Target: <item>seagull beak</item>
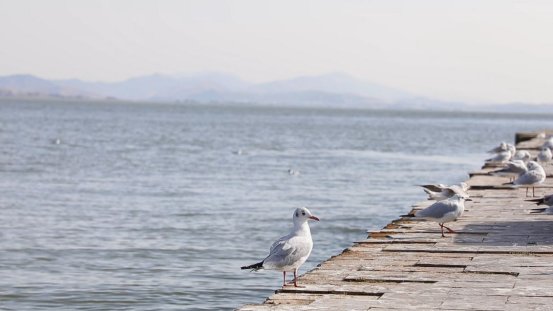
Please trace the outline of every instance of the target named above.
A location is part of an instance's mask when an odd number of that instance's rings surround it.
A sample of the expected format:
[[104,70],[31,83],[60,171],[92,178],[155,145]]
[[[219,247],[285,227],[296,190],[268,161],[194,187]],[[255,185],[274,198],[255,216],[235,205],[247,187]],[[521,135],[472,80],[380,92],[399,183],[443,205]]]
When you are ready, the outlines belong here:
[[319,221],[321,220],[317,217],[312,215],[313,216],[309,216],[308,218],[314,220]]

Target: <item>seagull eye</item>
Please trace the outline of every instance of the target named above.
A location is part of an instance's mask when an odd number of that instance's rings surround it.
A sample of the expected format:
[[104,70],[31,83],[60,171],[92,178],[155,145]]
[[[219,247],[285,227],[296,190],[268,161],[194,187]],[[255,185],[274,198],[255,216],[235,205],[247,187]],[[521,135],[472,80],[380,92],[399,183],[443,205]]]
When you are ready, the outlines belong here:
[[302,212],[302,215],[305,216],[306,215],[305,212]]

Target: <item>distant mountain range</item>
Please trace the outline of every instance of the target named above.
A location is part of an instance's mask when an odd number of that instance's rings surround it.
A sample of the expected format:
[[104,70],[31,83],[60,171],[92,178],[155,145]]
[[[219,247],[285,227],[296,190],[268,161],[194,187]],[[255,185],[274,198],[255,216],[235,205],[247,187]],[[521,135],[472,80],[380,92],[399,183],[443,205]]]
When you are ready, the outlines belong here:
[[282,80],[265,83],[250,83],[232,75],[217,73],[203,73],[192,75],[165,75],[157,74],[133,78],[119,82],[88,82],[76,79],[66,80],[48,80],[29,75],[16,75],[0,77],[0,97],[60,97],[94,99],[113,99],[137,101],[166,101],[226,102],[277,105],[284,105],[375,108],[386,107],[400,101],[404,101],[417,97],[403,91],[371,83],[365,82],[343,73],[334,73],[316,76],[305,76],[287,80]]
[[[47,80],[31,75],[14,75],[0,77],[0,98],[66,98],[71,99],[143,101],[170,102],[192,101],[203,103],[241,103],[267,105],[348,108],[433,109],[460,110],[498,110],[498,106],[471,106],[456,102],[447,102],[419,96],[397,89],[363,81],[343,73],[332,73],[315,76],[304,76],[286,80],[282,80],[265,83],[249,83],[233,75],[218,73],[202,73],[191,75],[168,75],[156,74],[138,77],[118,82],[89,82],[76,79],[66,80]],[[502,107],[509,107],[509,111],[523,111],[531,106],[522,104],[510,104]],[[553,105],[532,105],[532,110],[553,112]]]

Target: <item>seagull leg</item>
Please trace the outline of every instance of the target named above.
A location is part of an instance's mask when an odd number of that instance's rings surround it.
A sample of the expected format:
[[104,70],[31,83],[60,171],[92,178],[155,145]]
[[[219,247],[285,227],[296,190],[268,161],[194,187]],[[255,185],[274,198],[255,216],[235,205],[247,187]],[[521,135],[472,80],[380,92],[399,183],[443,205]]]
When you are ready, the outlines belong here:
[[526,197],[528,197],[528,193],[529,189],[527,186],[526,191]]
[[532,189],[533,190],[532,193],[533,193],[533,197],[535,197],[535,189],[533,186]]
[[294,268],[294,285],[295,287],[299,287],[302,288],[306,286],[299,286],[297,283],[297,269],[298,271],[297,267],[295,270]]
[[448,232],[453,233],[457,233],[457,232],[448,227],[447,227],[444,225],[442,226],[448,230]]
[[443,224],[439,223],[441,229],[441,233],[442,237],[445,237],[443,229],[444,228]]
[[287,286],[286,281],[286,271],[283,271],[283,287]]

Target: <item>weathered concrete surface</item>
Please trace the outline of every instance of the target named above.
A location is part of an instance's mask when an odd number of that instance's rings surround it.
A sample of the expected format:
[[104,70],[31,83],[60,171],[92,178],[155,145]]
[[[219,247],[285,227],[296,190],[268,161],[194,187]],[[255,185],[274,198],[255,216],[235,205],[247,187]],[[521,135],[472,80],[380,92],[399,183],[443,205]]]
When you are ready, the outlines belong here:
[[[393,221],[380,231],[370,233],[366,240],[357,242],[338,256],[334,256],[300,278],[302,288],[286,287],[278,290],[262,304],[242,306],[241,311],[275,310],[511,310],[553,310],[553,216],[535,213],[536,204],[526,201],[525,188],[513,189],[504,185],[508,179],[486,175],[493,166],[473,173],[467,182],[472,188],[468,191],[474,201],[465,203],[466,209],[464,215],[457,221],[448,225],[458,233],[447,233],[445,238],[441,237],[439,226],[433,222],[402,218]],[[517,147],[527,148],[534,156],[544,140],[536,138],[522,142]],[[548,178],[544,184],[535,189],[537,197],[553,193],[553,178]],[[421,209],[434,201],[418,203],[413,210]],[[548,175],[553,175],[553,165],[547,164],[545,168]]]

